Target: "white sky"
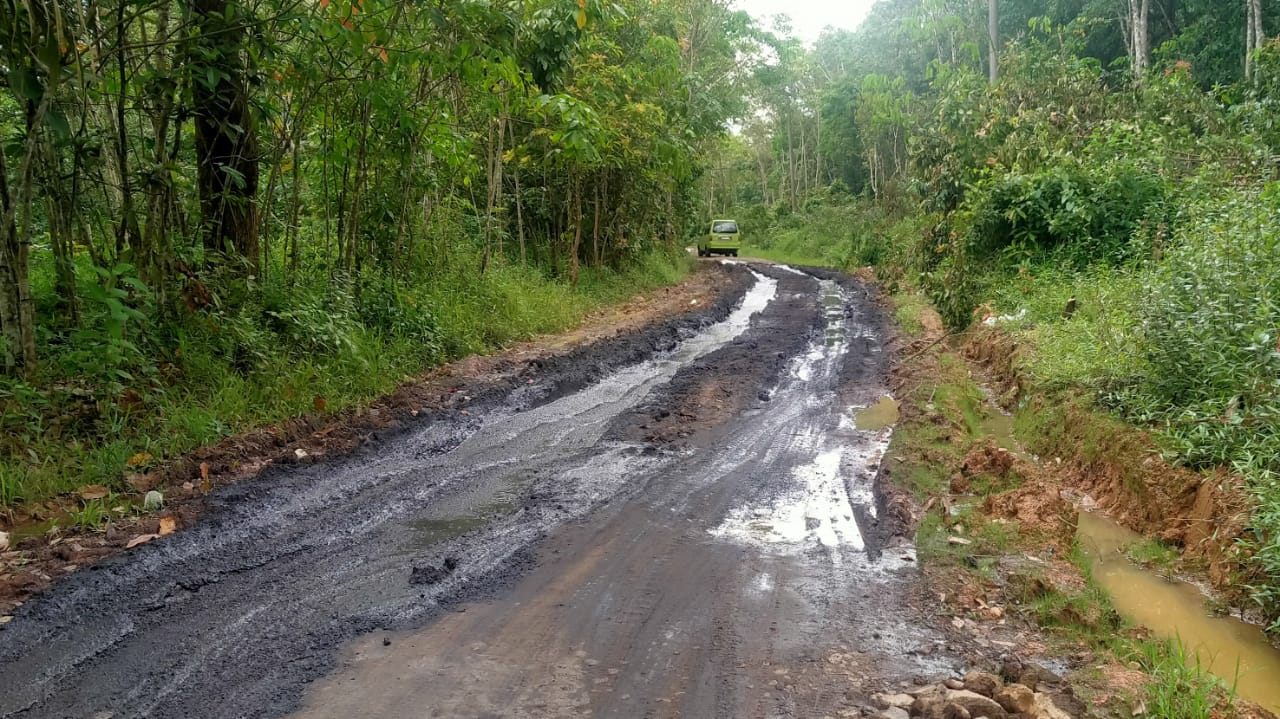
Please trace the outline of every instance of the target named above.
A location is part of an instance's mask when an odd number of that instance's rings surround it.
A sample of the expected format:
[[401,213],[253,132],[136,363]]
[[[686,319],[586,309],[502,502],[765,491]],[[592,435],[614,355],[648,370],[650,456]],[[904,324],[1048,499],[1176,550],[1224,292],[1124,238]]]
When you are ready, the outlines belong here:
[[853,30],[861,23],[877,0],[734,0],[735,7],[746,11],[758,20],[766,28],[772,28],[772,15],[785,14],[791,18],[794,35],[811,46],[825,26],[829,26]]

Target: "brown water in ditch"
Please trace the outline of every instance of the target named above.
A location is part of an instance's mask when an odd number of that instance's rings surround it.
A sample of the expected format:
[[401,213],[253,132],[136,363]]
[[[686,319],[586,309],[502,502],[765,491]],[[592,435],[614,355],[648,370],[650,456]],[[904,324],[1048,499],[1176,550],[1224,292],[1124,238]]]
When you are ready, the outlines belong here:
[[1274,712],[1280,712],[1280,651],[1271,645],[1260,628],[1234,618],[1209,615],[1203,594],[1194,585],[1167,579],[1130,561],[1125,553],[1129,547],[1144,540],[1141,536],[1099,514],[1080,512],[1076,536],[1091,562],[1094,579],[1108,592],[1115,607],[1124,617],[1151,630],[1159,636],[1180,641],[1189,655],[1228,685],[1234,684],[1239,695]]

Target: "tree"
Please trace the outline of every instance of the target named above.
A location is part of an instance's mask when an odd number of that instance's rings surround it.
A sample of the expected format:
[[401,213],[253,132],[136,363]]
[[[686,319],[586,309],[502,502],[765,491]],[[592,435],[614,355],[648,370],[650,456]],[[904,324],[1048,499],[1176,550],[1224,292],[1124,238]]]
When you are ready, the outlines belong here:
[[988,24],[989,50],[989,79],[992,84],[997,83],[999,76],[999,51],[1000,43],[999,20],[999,0],[988,0]]
[[231,255],[253,268],[258,265],[258,207],[259,163],[256,130],[248,96],[245,41],[253,21],[244,5],[236,0],[194,0],[192,7],[195,28],[189,68],[195,126],[195,144],[201,212],[201,229],[206,250],[216,255]]
[[1265,36],[1262,13],[1262,0],[1246,0],[1246,25],[1245,78],[1249,80],[1254,79],[1254,62],[1255,54],[1263,47]]
[[1141,82],[1146,72],[1149,63],[1150,53],[1149,27],[1150,5],[1150,0],[1128,0],[1130,37],[1129,44],[1132,71],[1136,81]]

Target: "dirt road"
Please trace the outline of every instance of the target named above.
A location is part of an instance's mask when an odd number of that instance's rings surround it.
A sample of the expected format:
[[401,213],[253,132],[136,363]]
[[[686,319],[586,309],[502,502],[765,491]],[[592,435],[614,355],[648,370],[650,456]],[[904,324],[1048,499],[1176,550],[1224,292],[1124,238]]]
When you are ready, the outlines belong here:
[[920,620],[912,547],[897,536],[873,484],[890,429],[858,429],[853,414],[883,396],[884,323],[861,283],[847,276],[741,264],[739,290],[714,308],[584,348],[516,391],[382,439],[346,460],[282,469],[217,492],[216,507],[196,527],[72,576],[22,609],[0,634],[0,717],[555,717],[570,716],[833,717],[857,704],[860,679],[929,671],[934,638]]

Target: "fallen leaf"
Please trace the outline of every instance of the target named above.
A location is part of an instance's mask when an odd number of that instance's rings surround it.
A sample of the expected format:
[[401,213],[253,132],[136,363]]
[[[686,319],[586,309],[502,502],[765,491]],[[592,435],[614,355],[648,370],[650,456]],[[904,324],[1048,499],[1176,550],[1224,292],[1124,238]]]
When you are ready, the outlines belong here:
[[126,544],[127,549],[132,548],[151,541],[159,537],[159,534],[145,534],[135,537]]
[[316,395],[313,399],[313,407],[316,412],[324,412],[327,406],[327,403],[324,397]]
[[137,467],[149,465],[154,459],[153,455],[147,452],[141,452],[134,455],[127,460],[126,464],[131,467]]
[[210,491],[212,487],[210,476],[210,470],[208,462],[202,462],[200,466],[201,474],[201,482],[200,486],[202,491],[206,493]]
[[126,481],[135,491],[144,492],[154,488],[158,482],[158,478],[150,474],[142,473],[129,473],[126,477]]
[[107,497],[110,493],[107,487],[100,485],[87,485],[80,488],[78,492],[81,498],[85,500],[99,500]]
[[11,615],[7,615],[3,616],[0,616],[0,625],[9,623],[15,618]]
[[159,536],[165,536],[171,534],[176,531],[176,519],[173,517],[164,517],[160,519],[158,532]]
[[954,545],[966,546],[972,544],[971,540],[962,537],[952,536],[948,536],[948,543]]
[[306,450],[301,448],[297,448],[294,452],[295,456],[299,459],[307,458],[308,454]]

